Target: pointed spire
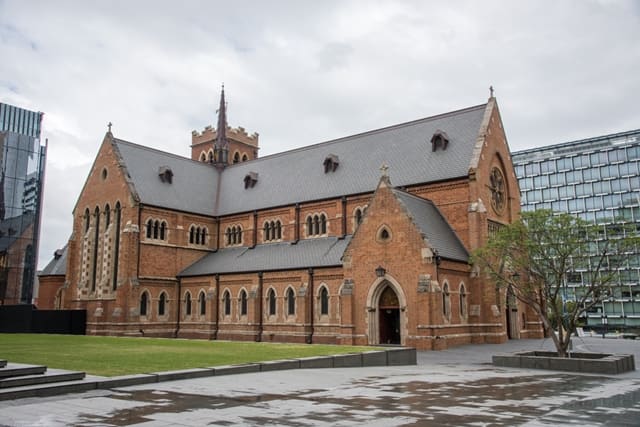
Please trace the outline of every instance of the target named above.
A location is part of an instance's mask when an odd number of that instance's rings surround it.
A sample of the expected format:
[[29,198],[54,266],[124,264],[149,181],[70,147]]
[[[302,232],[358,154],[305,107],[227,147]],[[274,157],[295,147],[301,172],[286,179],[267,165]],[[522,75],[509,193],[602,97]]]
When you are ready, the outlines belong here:
[[214,154],[216,166],[225,167],[228,163],[228,142],[226,136],[227,119],[226,118],[226,105],[224,93],[224,85],[223,83],[220,101],[220,105],[218,111],[217,135],[214,144]]
[[224,84],[222,84],[222,88],[219,107],[218,112],[218,116],[216,145],[221,148],[227,145],[226,132],[227,121],[226,114],[226,106],[224,90]]

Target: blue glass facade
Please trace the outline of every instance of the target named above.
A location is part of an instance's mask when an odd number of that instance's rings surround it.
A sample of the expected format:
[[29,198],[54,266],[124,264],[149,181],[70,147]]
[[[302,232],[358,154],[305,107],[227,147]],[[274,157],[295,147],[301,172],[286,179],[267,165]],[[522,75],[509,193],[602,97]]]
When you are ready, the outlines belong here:
[[[521,192],[521,207],[523,211],[546,209],[573,214],[600,226],[599,241],[619,235],[621,229],[617,224],[634,224],[640,231],[640,130],[626,132],[513,153],[512,156]],[[611,297],[587,314],[586,322],[588,326],[612,329],[640,329],[640,255],[639,248],[623,257],[608,257],[608,267],[617,271],[617,283],[611,288]],[[575,271],[569,277],[570,296],[579,294],[583,285],[583,272]]]
[[37,249],[40,219],[40,209],[44,168],[46,153],[46,147],[40,145],[40,134],[43,114],[0,103],[0,304],[32,303],[33,298],[37,261]]

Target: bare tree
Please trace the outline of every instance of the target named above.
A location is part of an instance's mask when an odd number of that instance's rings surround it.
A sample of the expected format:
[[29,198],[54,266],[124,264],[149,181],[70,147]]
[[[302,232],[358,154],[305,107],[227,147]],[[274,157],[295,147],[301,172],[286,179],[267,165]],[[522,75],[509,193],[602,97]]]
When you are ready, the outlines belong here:
[[[611,286],[617,279],[617,268],[622,256],[632,251],[639,242],[635,228],[622,224],[596,225],[566,213],[556,213],[546,209],[523,213],[520,220],[501,228],[490,237],[488,243],[473,254],[473,262],[481,268],[484,273],[502,287],[511,287],[517,299],[533,309],[547,331],[552,331],[557,325],[557,333],[550,334],[560,357],[567,357],[571,334],[575,332],[580,317],[587,311],[612,295]],[[569,274],[581,273],[583,285],[575,292],[575,301],[567,305]]]

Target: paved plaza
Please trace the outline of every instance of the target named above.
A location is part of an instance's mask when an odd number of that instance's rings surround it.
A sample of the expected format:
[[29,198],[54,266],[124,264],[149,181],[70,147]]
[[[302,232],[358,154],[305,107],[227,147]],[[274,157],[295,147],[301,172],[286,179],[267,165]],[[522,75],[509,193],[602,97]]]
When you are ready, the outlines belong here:
[[[510,426],[517,425],[640,426],[640,370],[612,377],[548,371],[499,368],[490,364],[492,354],[528,349],[552,349],[551,340],[518,340],[499,345],[464,346],[440,352],[418,352],[418,366],[285,370],[174,381],[44,398],[32,398],[0,402],[0,425],[17,426],[58,426],[69,425],[92,426],[173,426],[282,425],[286,426],[339,425],[393,426],[403,425]],[[577,351],[631,353],[640,362],[640,341],[592,338],[576,339],[573,347]]]

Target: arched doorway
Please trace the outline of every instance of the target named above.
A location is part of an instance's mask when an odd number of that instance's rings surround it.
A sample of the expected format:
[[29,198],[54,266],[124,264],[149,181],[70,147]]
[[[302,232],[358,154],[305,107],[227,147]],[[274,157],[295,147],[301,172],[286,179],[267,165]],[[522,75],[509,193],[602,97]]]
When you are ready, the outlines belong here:
[[386,286],[380,295],[378,303],[379,323],[379,344],[401,344],[400,325],[400,307],[398,297],[395,291],[388,284]]
[[506,309],[507,331],[508,339],[519,339],[520,335],[518,314],[517,299],[513,289],[510,285],[507,289],[506,300]]

